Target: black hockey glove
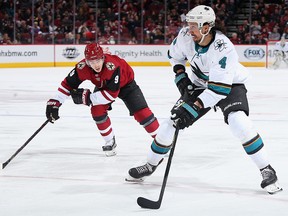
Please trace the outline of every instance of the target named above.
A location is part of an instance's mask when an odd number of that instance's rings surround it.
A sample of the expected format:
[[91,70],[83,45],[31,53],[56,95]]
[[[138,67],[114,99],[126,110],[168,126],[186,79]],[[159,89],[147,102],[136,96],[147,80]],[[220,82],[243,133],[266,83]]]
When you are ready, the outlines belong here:
[[190,101],[186,102],[181,97],[176,103],[172,109],[171,112],[171,119],[176,122],[177,120],[180,129],[183,129],[192,125],[196,120],[199,115],[199,111],[201,109],[195,105],[194,102]]
[[46,116],[48,120],[52,123],[53,123],[60,118],[59,115],[59,108],[61,105],[61,103],[57,100],[53,99],[49,99],[51,100],[48,100],[46,108]]
[[70,93],[74,103],[77,104],[83,104],[89,106],[91,105],[90,95],[91,93],[89,89],[88,89],[78,88],[80,89],[75,89],[71,90],[71,92]]
[[185,71],[185,67],[182,65],[175,65],[173,68],[174,72],[176,73],[174,81],[181,95],[183,96],[185,92],[192,94],[193,89],[194,91],[194,86],[189,78],[187,73]]

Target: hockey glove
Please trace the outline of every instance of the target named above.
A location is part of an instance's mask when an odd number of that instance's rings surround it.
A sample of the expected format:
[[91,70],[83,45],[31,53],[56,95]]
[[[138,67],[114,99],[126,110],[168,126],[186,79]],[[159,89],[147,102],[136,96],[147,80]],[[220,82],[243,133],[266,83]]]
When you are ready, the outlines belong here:
[[186,92],[190,94],[193,92],[194,88],[194,87],[186,72],[179,72],[181,73],[176,73],[174,82],[175,82],[176,85],[181,95],[183,96],[185,92]]
[[199,115],[199,112],[200,108],[195,105],[192,101],[186,102],[181,98],[176,102],[176,103],[172,109],[171,112],[171,118],[174,122],[178,121],[179,122],[178,124],[180,129],[183,129],[192,125],[196,120]]
[[71,92],[70,93],[74,103],[77,104],[83,104],[89,106],[91,105],[90,95],[91,93],[89,89],[88,89],[78,88],[80,89],[75,89],[71,90]]
[[53,123],[60,118],[59,115],[59,108],[61,105],[61,103],[57,100],[51,99],[49,100],[48,100],[46,108],[46,116],[48,120],[52,123]]

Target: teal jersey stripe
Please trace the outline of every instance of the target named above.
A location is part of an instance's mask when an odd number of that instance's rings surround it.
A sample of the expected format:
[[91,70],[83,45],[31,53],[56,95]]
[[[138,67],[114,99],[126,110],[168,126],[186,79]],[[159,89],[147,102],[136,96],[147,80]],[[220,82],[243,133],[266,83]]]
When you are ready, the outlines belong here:
[[228,86],[211,83],[208,83],[208,89],[209,89],[216,93],[217,94],[225,95],[227,96],[231,91],[231,86]]
[[151,148],[153,152],[160,154],[165,154],[170,150],[170,146],[168,147],[160,146],[155,143],[155,141],[153,141],[151,145]]
[[247,154],[251,154],[255,153],[261,149],[264,145],[262,140],[260,136],[259,135],[258,139],[254,140],[251,141],[251,143],[247,143],[243,146]]
[[172,56],[170,56],[170,51],[168,49],[167,53],[168,59],[172,59]]
[[173,45],[175,45],[177,41],[177,37],[173,40],[172,44],[173,42]]

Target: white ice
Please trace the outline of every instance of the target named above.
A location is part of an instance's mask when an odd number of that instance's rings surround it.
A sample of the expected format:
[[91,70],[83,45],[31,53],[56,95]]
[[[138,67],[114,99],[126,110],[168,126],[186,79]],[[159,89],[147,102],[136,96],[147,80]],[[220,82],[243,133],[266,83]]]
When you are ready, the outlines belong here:
[[[154,200],[158,200],[166,163],[162,164],[151,177],[141,184],[132,184],[124,181],[129,168],[143,163],[152,140],[140,125],[128,114],[128,110],[120,99],[116,100],[109,114],[116,134],[118,155],[114,157],[105,157],[101,149],[103,141],[91,117],[89,108],[83,105],[74,105],[70,98],[60,108],[60,119],[54,124],[49,123],[40,132],[0,173],[0,216],[89,216],[93,215],[106,216],[128,216],[149,215],[166,216],[174,215],[189,216],[231,216],[254,216],[287,215],[288,209],[288,135],[287,130],[288,118],[287,111],[288,101],[287,90],[288,70],[268,70],[261,68],[250,68],[252,77],[248,85],[250,104],[250,115],[265,143],[272,166],[276,169],[280,183],[284,190],[278,194],[270,195],[260,188],[261,177],[258,169],[245,153],[240,143],[233,137],[223,119],[221,111],[209,113],[193,126],[182,132],[179,136],[162,204],[159,210],[141,209],[136,202],[137,197],[141,196]],[[71,68],[52,68],[0,69],[0,163],[5,162],[45,121],[46,101],[54,95],[63,78],[67,75]],[[173,74],[170,67],[134,67],[137,81],[143,91],[148,103],[160,122],[169,116],[170,110],[179,96],[173,81]],[[85,82],[82,86],[93,88],[89,83]]]

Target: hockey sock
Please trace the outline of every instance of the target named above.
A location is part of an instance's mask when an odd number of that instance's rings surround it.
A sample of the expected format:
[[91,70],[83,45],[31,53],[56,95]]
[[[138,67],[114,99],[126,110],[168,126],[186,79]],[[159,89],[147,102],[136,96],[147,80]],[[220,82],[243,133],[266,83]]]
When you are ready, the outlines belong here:
[[165,119],[161,124],[158,131],[157,135],[153,141],[151,145],[151,147],[149,151],[147,161],[151,164],[155,166],[158,165],[160,161],[170,149],[172,144],[175,131],[175,129],[173,125],[175,123],[170,119]]
[[106,116],[95,118],[97,117],[93,117],[93,118],[95,121],[99,131],[101,135],[105,141],[106,142],[110,141],[114,136],[114,132],[112,128],[111,123],[109,116],[105,115]]
[[241,111],[237,111],[239,112],[234,112],[229,114],[228,119],[229,126],[234,136],[238,138],[242,144],[244,148],[244,149],[249,156],[257,166],[260,169],[268,165],[269,163],[268,157],[265,149],[263,141],[257,132],[254,128],[252,123],[248,116],[243,112]]
[[148,107],[145,108],[140,110],[135,113],[134,112],[134,117],[136,121],[140,123],[144,128],[153,138],[156,136],[158,128],[159,128],[159,124],[157,119]]

